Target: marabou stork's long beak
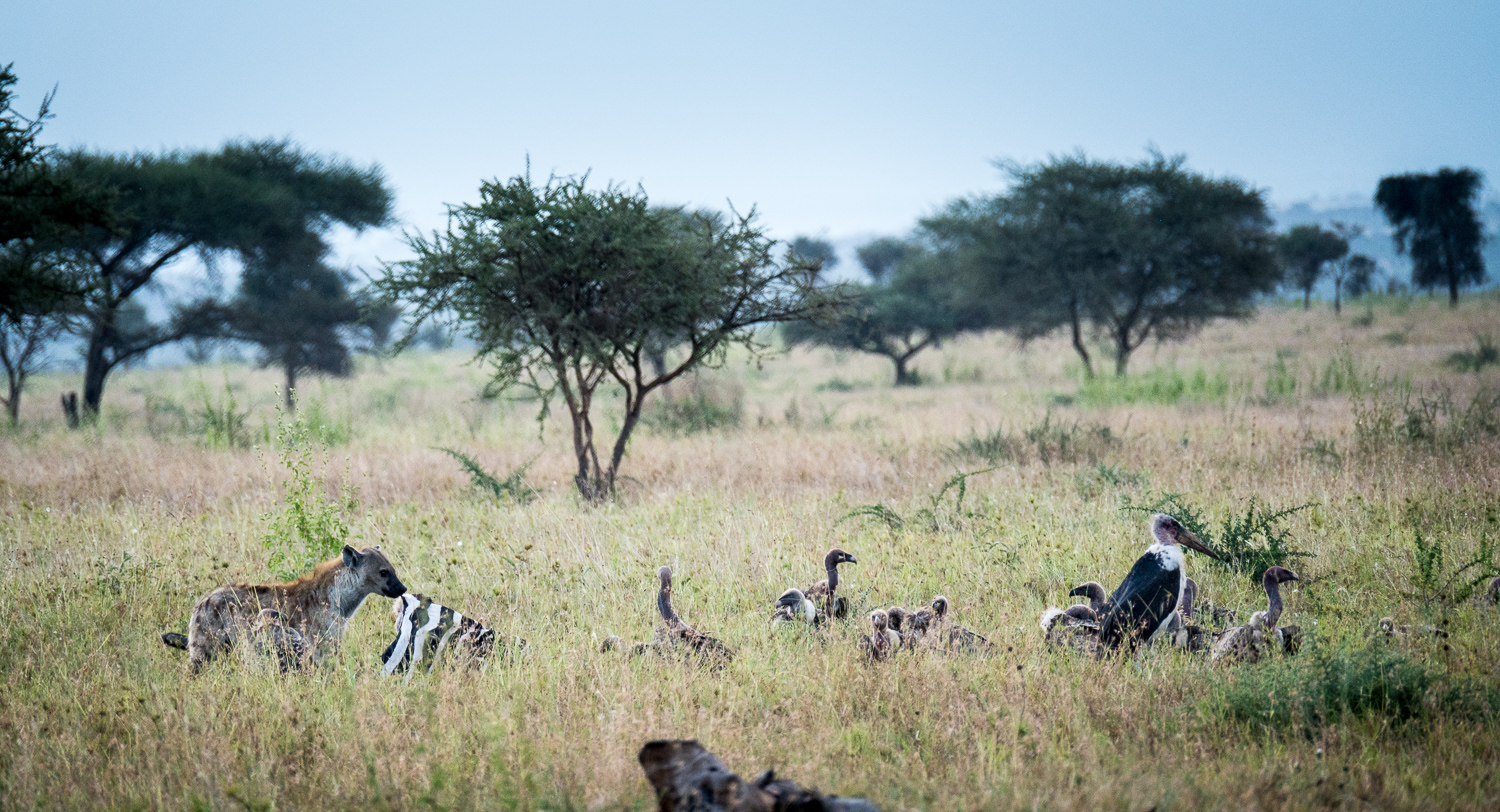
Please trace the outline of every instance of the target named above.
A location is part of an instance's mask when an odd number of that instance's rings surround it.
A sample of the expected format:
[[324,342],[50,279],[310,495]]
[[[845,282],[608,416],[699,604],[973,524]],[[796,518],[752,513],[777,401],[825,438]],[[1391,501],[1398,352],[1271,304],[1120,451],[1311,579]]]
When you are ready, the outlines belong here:
[[1205,545],[1193,532],[1184,527],[1180,531],[1177,535],[1177,541],[1183,545],[1217,560],[1223,560],[1223,558]]

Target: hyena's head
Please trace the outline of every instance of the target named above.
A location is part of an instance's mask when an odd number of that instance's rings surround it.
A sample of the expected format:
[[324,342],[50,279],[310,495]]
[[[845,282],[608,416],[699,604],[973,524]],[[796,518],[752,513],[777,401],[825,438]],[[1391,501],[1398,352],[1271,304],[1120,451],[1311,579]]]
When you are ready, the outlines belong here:
[[357,550],[345,544],[342,554],[342,560],[345,567],[356,575],[355,585],[362,595],[376,594],[389,598],[396,598],[406,592],[406,588],[399,579],[392,564],[377,547],[368,547]]

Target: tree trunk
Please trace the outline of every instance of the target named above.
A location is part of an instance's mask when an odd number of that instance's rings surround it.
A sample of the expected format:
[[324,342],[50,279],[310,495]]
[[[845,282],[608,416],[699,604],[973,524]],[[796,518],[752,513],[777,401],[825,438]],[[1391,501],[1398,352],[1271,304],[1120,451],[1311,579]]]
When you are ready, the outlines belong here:
[[288,363],[285,367],[286,386],[284,396],[286,409],[288,414],[294,414],[296,409],[296,402],[295,393],[297,382],[296,368],[294,364]]
[[1341,280],[1335,279],[1335,311],[1336,315],[1341,314]]
[[6,407],[10,426],[14,427],[18,425],[18,418],[20,398],[22,393],[20,385],[12,375],[9,386],[9,397],[6,403]]
[[84,413],[92,418],[98,415],[106,379],[111,366],[105,356],[106,346],[113,327],[114,311],[109,309],[94,319],[86,352],[86,362],[84,376]]
[[1450,274],[1449,279],[1450,308],[1457,308],[1459,299],[1459,282],[1457,274]]
[[1129,357],[1133,349],[1130,345],[1128,328],[1122,328],[1117,331],[1116,340],[1116,368],[1115,372],[1117,377],[1123,377],[1126,373]]
[[910,386],[916,383],[906,366],[910,356],[894,354],[890,356],[895,366],[895,386]]
[[1304,310],[1310,310],[1310,300],[1311,286],[1304,288]]
[[1090,356],[1081,336],[1081,325],[1076,310],[1071,315],[1071,329],[1073,346],[1083,362],[1086,378],[1091,379],[1095,376]]

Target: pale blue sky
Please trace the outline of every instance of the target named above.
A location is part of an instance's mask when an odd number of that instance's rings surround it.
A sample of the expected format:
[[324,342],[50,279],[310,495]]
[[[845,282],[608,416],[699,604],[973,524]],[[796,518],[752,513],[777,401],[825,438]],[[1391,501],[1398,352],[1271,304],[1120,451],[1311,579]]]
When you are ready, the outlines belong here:
[[[437,227],[446,202],[473,200],[479,180],[521,172],[529,153],[535,174],[592,171],[594,179],[640,182],[656,201],[759,208],[775,234],[822,233],[832,237],[901,232],[951,196],[998,187],[993,158],[1036,160],[1080,148],[1100,158],[1137,159],[1148,144],[1187,155],[1196,170],[1236,176],[1268,190],[1273,203],[1370,195],[1382,173],[1469,164],[1500,184],[1500,3],[1270,2],[1236,3],[610,3],[22,2],[2,15],[0,60],[16,62],[24,110],[57,85],[50,141],[116,151],[215,146],[230,137],[290,136],[308,147],[382,165],[397,190],[400,216],[409,227]],[[344,246],[351,261],[400,257],[400,241],[388,234]]]

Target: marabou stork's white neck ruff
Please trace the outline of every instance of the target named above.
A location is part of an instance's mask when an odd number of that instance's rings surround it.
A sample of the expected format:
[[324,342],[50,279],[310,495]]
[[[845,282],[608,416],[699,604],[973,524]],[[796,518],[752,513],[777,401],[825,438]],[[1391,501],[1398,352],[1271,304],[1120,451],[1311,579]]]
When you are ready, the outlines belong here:
[[1110,599],[1110,608],[1102,623],[1100,637],[1104,645],[1114,647],[1125,641],[1151,643],[1167,631],[1175,617],[1185,591],[1186,576],[1182,546],[1186,546],[1215,558],[1219,558],[1175,518],[1165,514],[1156,514],[1153,519],[1152,530],[1155,541],[1137,561]]

